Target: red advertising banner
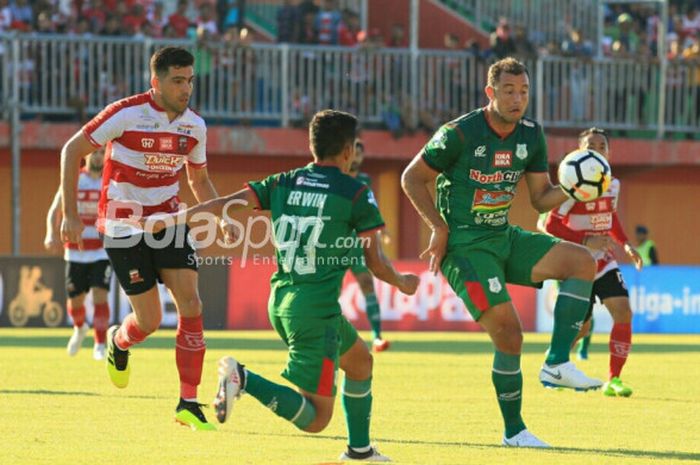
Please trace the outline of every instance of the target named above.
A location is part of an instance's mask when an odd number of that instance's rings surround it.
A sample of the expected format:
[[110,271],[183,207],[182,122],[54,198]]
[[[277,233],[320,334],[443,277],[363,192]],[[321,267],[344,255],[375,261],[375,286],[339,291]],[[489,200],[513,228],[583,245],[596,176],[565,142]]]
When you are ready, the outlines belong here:
[[[415,295],[409,297],[375,278],[375,290],[380,305],[383,329],[406,331],[479,331],[480,327],[466,310],[462,301],[456,296],[443,276],[430,273],[425,262],[414,261],[399,261],[394,264],[399,271],[411,272],[420,276],[421,282]],[[267,302],[269,295],[269,278],[276,268],[274,264],[248,260],[243,268],[239,260],[232,263],[229,274],[228,329],[270,329],[267,314]],[[353,275],[349,271],[344,280],[340,300],[344,315],[359,329],[366,331],[369,327],[365,314],[365,299]],[[535,331],[536,301],[535,290],[527,287],[508,285],[508,289],[525,331]]]

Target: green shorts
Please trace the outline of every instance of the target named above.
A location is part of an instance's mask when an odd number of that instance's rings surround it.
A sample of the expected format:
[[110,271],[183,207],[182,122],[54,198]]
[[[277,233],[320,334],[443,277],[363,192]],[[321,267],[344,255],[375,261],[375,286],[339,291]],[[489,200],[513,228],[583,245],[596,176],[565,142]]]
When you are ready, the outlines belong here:
[[287,364],[281,375],[295,385],[308,392],[324,396],[335,396],[336,392],[335,380],[339,364],[339,358],[351,348],[358,338],[357,331],[342,314],[319,318],[295,316],[291,317],[279,316],[269,311],[270,322],[274,328],[288,347],[288,357]]
[[542,283],[531,282],[531,273],[533,268],[546,253],[561,240],[548,235],[526,231],[516,226],[511,226],[506,229],[483,236],[471,243],[450,246],[441,266],[441,270],[454,291],[462,300],[475,321],[478,321],[484,311],[494,306],[511,300],[505,285],[509,283],[533,287],[541,287]]

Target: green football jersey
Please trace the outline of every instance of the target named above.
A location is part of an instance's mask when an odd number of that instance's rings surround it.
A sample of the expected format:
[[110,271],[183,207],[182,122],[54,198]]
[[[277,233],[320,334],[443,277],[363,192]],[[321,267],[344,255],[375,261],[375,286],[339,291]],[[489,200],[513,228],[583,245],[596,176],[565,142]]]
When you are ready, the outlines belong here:
[[348,267],[353,265],[353,250],[357,244],[356,234],[382,227],[384,223],[371,189],[366,185],[343,173],[336,167],[312,164],[302,168],[272,175],[261,181],[248,184],[258,198],[261,209],[271,211],[277,263],[277,270],[271,278],[273,310],[279,314],[312,314],[316,316],[339,313],[338,300],[344,275]]
[[422,150],[422,158],[431,167],[440,173],[437,178],[437,207],[448,225],[450,232],[449,244],[462,244],[470,242],[490,231],[502,230],[508,227],[508,215],[516,190],[517,185],[524,172],[547,172],[548,168],[546,141],[541,126],[528,119],[521,119],[512,132],[503,139],[489,126],[484,109],[477,109],[441,127]]
[[368,186],[369,187],[371,187],[371,178],[368,174],[363,172],[359,172],[355,179]]

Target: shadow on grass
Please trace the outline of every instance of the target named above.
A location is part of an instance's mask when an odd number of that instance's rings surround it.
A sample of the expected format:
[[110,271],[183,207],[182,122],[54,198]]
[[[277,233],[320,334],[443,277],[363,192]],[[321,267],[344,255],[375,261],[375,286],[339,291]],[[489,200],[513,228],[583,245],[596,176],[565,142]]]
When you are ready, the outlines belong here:
[[[685,460],[690,461],[700,461],[700,453],[696,453],[676,451],[664,451],[621,449],[586,448],[566,447],[553,447],[549,449],[537,449],[537,451],[548,454],[561,453],[574,455],[583,454],[587,456],[593,454],[612,457],[624,458]],[[395,444],[409,444],[445,447],[469,447],[483,449],[491,449],[506,450],[501,444],[460,442],[411,440],[400,440],[376,437],[376,442],[380,444],[386,443]],[[323,440],[346,440],[346,436],[337,436],[299,433],[293,434],[272,433],[238,432],[236,434],[255,436],[302,437]]]
[[31,390],[15,389],[17,390],[9,389],[0,389],[0,395],[5,394],[28,395],[40,395],[69,396],[100,396],[100,394],[92,392],[76,391],[61,391],[53,390],[37,389]]
[[[480,340],[469,340],[467,335],[464,340],[451,340],[445,341],[437,339],[433,340],[411,341],[398,340],[392,341],[391,352],[404,353],[472,354],[493,353],[493,347],[490,341]],[[233,337],[226,338],[216,337],[207,338],[207,348],[212,349],[239,350],[286,350],[286,347],[281,340],[275,337],[265,338],[237,338],[233,332]],[[8,335],[6,332],[0,340],[0,347],[37,347],[42,348],[65,347],[67,337],[48,334],[44,336]],[[688,353],[700,353],[700,345],[694,344],[687,344],[657,343],[653,344],[635,343],[632,350],[636,353],[669,353],[673,352]],[[175,340],[174,335],[160,335],[156,333],[138,347],[159,349],[174,348]],[[527,335],[523,348],[523,354],[544,354],[549,344],[536,342],[527,342]],[[608,354],[608,343],[592,343],[589,352],[604,354]],[[209,334],[218,334],[214,330]],[[83,345],[87,347],[88,341]]]

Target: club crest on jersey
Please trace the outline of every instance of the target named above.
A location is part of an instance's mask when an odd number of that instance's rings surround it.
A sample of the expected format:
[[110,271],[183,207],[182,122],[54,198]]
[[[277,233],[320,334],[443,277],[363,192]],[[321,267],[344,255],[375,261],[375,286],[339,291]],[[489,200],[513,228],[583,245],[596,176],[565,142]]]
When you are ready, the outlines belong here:
[[489,288],[490,292],[494,293],[498,293],[502,290],[502,286],[497,276],[492,278],[488,278]]
[[475,157],[485,157],[486,155],[486,146],[484,145],[480,145],[482,146],[479,146],[475,149],[474,154]]
[[527,158],[528,155],[527,144],[516,144],[516,155],[519,159],[523,160]]
[[503,167],[512,167],[512,152],[508,151],[495,151],[493,161],[493,166],[498,168]]
[[186,155],[189,151],[188,137],[184,136],[180,136],[178,139],[178,148],[177,152],[184,155],[185,153]]

